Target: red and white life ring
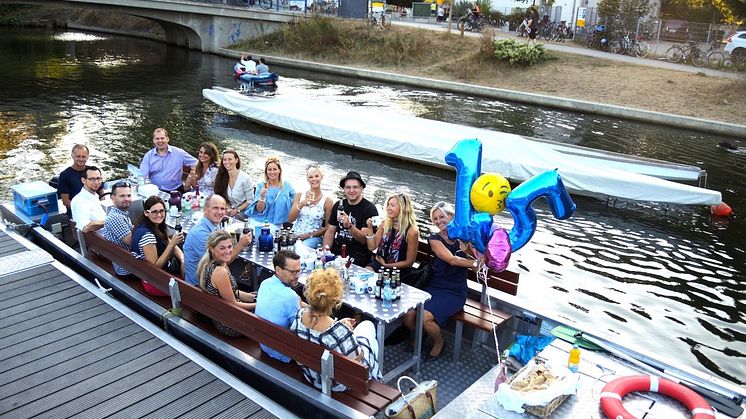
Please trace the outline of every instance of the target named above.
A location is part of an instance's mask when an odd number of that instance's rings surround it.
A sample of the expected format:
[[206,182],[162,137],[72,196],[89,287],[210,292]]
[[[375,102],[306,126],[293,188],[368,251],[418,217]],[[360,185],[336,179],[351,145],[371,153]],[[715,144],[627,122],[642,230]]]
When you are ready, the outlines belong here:
[[693,419],[709,419],[715,417],[715,413],[705,399],[692,390],[665,378],[643,375],[645,376],[631,376],[618,378],[605,385],[600,396],[600,404],[605,415],[610,419],[636,419],[623,407],[622,398],[627,394],[634,391],[647,392],[655,392],[669,396],[681,402],[691,411]]

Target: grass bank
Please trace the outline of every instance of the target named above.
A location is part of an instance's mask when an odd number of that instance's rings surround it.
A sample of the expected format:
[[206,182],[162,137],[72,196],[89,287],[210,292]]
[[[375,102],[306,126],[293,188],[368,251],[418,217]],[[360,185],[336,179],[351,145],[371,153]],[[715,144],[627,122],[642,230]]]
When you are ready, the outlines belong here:
[[234,49],[284,57],[468,83],[485,86],[568,98],[740,124],[746,122],[746,81],[712,77],[694,73],[688,73],[554,51],[550,52],[551,59],[529,67],[509,65],[494,58],[489,47],[489,36],[477,37],[460,37],[455,30],[450,36],[442,32],[395,26],[386,31],[359,21],[324,18],[313,18],[287,25],[280,31],[233,46]]

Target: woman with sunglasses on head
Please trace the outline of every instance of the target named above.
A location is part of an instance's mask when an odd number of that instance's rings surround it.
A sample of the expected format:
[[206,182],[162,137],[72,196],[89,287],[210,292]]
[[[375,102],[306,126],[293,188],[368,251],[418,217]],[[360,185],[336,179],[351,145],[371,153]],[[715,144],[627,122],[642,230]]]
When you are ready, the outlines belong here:
[[[424,362],[430,362],[439,359],[444,353],[444,342],[441,332],[441,326],[445,325],[449,318],[463,308],[466,301],[468,288],[467,283],[468,268],[477,268],[480,262],[470,257],[473,252],[469,246],[457,240],[451,240],[448,236],[447,227],[456,212],[451,204],[443,202],[437,202],[430,212],[430,218],[439,231],[430,236],[428,241],[431,249],[435,256],[433,263],[433,273],[429,283],[425,290],[433,297],[424,304],[424,332],[433,339],[433,345],[429,352],[424,356]],[[405,315],[404,323],[412,332],[415,328],[416,314],[413,309]]]
[[[338,271],[334,269],[319,269],[314,271],[308,276],[304,293],[309,306],[299,309],[289,329],[300,337],[324,346],[356,360],[369,367],[368,374],[370,379],[378,380],[382,379],[378,362],[378,344],[376,338],[376,329],[372,322],[364,321],[357,325],[354,319],[348,318],[337,320],[332,317],[332,311],[341,307],[344,291],[344,285],[340,279]],[[305,378],[317,388],[321,388],[322,382],[320,373],[302,365]],[[342,391],[346,389],[344,385],[334,382],[331,391]]]
[[[184,261],[184,255],[178,245],[184,241],[184,234],[180,232],[175,233],[170,239],[167,234],[165,223],[166,213],[164,201],[159,197],[154,195],[146,199],[143,205],[144,211],[142,220],[133,231],[130,243],[130,249],[133,256],[138,259],[146,261],[172,274],[183,277]],[[143,280],[143,286],[147,292],[156,295],[165,295]]]
[[281,227],[283,223],[287,222],[292,204],[296,194],[293,188],[289,183],[282,180],[282,170],[279,158],[271,157],[265,161],[264,178],[264,182],[258,185],[254,198],[254,202],[249,205],[245,213],[251,218],[259,222],[266,220],[277,227]]
[[254,190],[254,185],[250,177],[247,173],[240,171],[241,161],[236,151],[232,149],[226,149],[223,154],[222,163],[219,167],[215,181],[214,193],[223,196],[228,204],[227,215],[233,217],[238,213],[245,211],[246,209],[253,200]]
[[[398,268],[402,277],[407,275],[416,259],[419,235],[411,199],[408,195],[401,193],[390,195],[387,200],[385,217],[382,224],[373,235],[366,236],[367,245],[369,250],[377,250],[367,269],[377,272],[381,269]],[[369,231],[373,231],[373,220],[368,218],[367,224]]]
[[[200,287],[211,295],[217,296],[233,305],[236,305],[246,310],[253,311],[256,306],[256,292],[249,293],[238,290],[237,282],[232,275],[228,266],[232,259],[233,243],[230,233],[223,230],[216,230],[208,237],[206,245],[207,249],[200,261],[197,270],[197,276],[200,281]],[[227,336],[241,336],[238,332],[217,321],[212,320],[219,332]]]
[[332,199],[321,192],[321,183],[323,179],[323,174],[321,170],[318,166],[311,166],[306,173],[309,189],[305,194],[296,194],[295,198],[290,210],[288,221],[294,223],[293,229],[306,246],[315,249],[318,245],[322,243],[322,239],[326,230],[325,220],[329,219],[333,205]]
[[204,142],[199,146],[198,153],[198,162],[192,169],[185,182],[185,191],[193,190],[197,186],[200,194],[207,197],[213,194],[215,181],[218,171],[218,157],[219,153],[217,147],[211,142]]

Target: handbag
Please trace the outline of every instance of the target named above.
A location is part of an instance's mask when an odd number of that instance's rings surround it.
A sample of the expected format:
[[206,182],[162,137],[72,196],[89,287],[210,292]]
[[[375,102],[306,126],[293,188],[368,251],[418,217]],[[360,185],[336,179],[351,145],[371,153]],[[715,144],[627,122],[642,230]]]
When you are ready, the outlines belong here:
[[402,280],[405,284],[424,290],[429,284],[433,274],[434,269],[432,263],[422,263],[416,268],[412,268],[410,271]]
[[[427,419],[435,415],[437,403],[437,380],[432,380],[418,383],[408,376],[401,376],[397,382],[397,387],[402,395],[388,406],[384,413],[387,419]],[[402,391],[402,381],[406,379],[413,383],[416,386],[406,394]]]

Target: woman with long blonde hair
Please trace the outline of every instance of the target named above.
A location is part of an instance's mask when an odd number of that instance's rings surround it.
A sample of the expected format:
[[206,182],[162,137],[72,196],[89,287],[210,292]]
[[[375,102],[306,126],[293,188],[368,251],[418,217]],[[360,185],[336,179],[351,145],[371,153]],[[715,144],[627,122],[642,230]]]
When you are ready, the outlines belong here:
[[[332,311],[341,306],[344,293],[344,285],[336,269],[319,269],[312,272],[307,279],[306,283],[305,296],[309,306],[300,309],[291,325],[290,330],[302,338],[312,341],[360,362],[369,367],[369,378],[377,380],[382,379],[378,362],[378,347],[375,327],[371,321],[364,321],[355,326],[355,319],[347,318],[337,320],[332,317]],[[307,380],[320,389],[322,385],[320,373],[300,364]],[[332,387],[332,391],[345,391],[345,386],[335,382]]]
[[[390,196],[387,200],[385,217],[382,224],[373,235],[366,236],[367,248],[372,251],[378,249],[370,263],[366,268],[377,272],[382,268],[398,268],[402,276],[406,276],[416,259],[418,247],[419,232],[416,222],[413,205],[410,197],[404,193],[398,193]],[[369,231],[373,231],[373,219],[367,220]]]
[[[200,282],[200,287],[208,293],[246,310],[253,311],[256,306],[256,292],[248,293],[239,290],[235,279],[232,275],[228,266],[232,258],[233,244],[231,234],[223,230],[216,230],[207,238],[206,250],[197,267],[197,276]],[[213,321],[219,332],[228,336],[239,336],[239,333],[217,321]]]

